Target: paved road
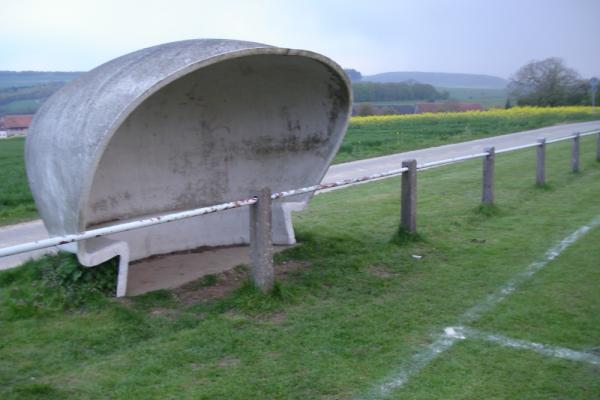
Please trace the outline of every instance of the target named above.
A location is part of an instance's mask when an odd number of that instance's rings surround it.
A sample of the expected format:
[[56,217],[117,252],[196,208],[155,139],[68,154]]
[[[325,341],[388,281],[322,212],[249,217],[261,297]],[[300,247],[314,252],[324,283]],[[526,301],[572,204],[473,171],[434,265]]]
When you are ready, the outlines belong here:
[[484,148],[493,146],[498,150],[531,143],[541,138],[554,139],[571,135],[577,132],[582,132],[600,129],[600,121],[589,122],[561,125],[520,132],[465,142],[423,149],[340,164],[331,166],[323,181],[329,182],[352,178],[356,178],[388,170],[400,168],[402,160],[416,159],[419,164],[482,152]]
[[[553,139],[571,135],[577,131],[581,132],[600,129],[600,121],[589,122],[561,125],[471,141],[419,150],[362,160],[331,166],[323,181],[329,182],[368,175],[400,167],[402,160],[415,158],[419,164],[480,152],[486,147],[495,146],[497,150],[510,147],[531,143],[540,138]],[[43,224],[40,220],[0,228],[0,248],[27,241],[39,240],[48,236]],[[30,258],[44,254],[44,249],[40,251],[8,257],[0,258],[0,270],[10,268],[19,264]],[[48,251],[56,251],[54,248]]]
[[[29,222],[22,223],[15,225],[11,225],[0,228],[0,248],[18,244],[20,243],[38,240],[49,237],[41,219]],[[11,268],[18,265],[31,258],[36,258],[44,254],[51,252],[56,252],[56,248],[38,250],[33,252],[0,258],[0,270]]]

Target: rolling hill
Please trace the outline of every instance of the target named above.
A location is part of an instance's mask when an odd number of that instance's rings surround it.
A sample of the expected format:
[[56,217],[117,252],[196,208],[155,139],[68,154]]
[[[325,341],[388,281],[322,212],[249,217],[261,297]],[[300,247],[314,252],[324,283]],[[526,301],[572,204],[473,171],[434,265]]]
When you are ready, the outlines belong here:
[[[505,89],[507,82],[504,78],[487,75],[449,73],[410,72],[388,72],[362,77],[363,82],[407,82],[430,84],[441,90],[448,91],[451,98],[463,101],[480,102],[486,107],[503,105],[506,98]],[[0,71],[0,115],[34,113],[45,100],[65,83],[79,76],[82,72],[30,71]]]
[[67,72],[45,71],[0,71],[0,88],[19,87],[33,86],[38,84],[42,84],[54,82],[66,82],[81,74],[81,72]]
[[500,77],[488,75],[476,74],[451,73],[435,72],[416,72],[388,72],[371,75],[363,76],[362,81],[377,82],[384,83],[393,82],[416,81],[422,83],[430,84],[437,87],[458,88],[498,89],[504,89],[508,83],[507,80]]
[[35,113],[41,104],[56,91],[62,87],[66,82],[71,80],[81,74],[81,72],[29,71],[0,71],[0,116],[11,114],[30,114]]

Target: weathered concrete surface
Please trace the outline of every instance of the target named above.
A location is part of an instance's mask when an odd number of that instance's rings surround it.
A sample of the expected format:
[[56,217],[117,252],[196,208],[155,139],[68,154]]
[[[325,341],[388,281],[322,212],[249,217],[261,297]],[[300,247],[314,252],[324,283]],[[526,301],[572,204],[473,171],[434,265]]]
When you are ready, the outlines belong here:
[[572,172],[576,173],[580,171],[580,136],[578,132],[574,137],[572,143],[572,153],[571,166]]
[[264,292],[270,291],[273,287],[274,281],[273,258],[273,253],[271,213],[272,205],[271,195],[272,193],[270,188],[266,187],[261,189],[257,195],[257,203],[250,206],[250,225],[249,223],[250,235],[251,273],[253,281],[257,288]]
[[416,233],[416,218],[417,196],[417,161],[413,159],[413,160],[402,161],[402,168],[408,168],[408,171],[402,172],[401,183],[401,226],[410,233]]
[[126,295],[127,287],[129,259],[129,247],[127,242],[113,240],[106,237],[98,237],[91,240],[82,241],[79,246],[78,258],[81,264],[88,267],[93,267],[118,256],[118,272],[116,292],[117,297],[121,297]]
[[492,205],[494,202],[495,174],[495,147],[491,147],[483,150],[488,153],[483,159],[482,194],[482,204],[487,205]]
[[546,181],[545,165],[546,155],[546,139],[538,139],[538,145],[536,148],[536,185],[541,186],[545,185]]
[[600,161],[600,133],[598,133],[597,136],[597,143],[596,160],[599,161]]
[[[45,103],[34,118],[26,143],[26,161],[28,177],[38,209],[51,236],[75,233],[86,229],[168,212],[199,207],[252,196],[258,188],[269,185],[275,192],[320,183],[342,139],[351,107],[350,84],[341,68],[326,57],[307,51],[278,48],[256,43],[226,40],[191,40],[152,47],[117,58],[72,81]],[[112,235],[108,239],[128,244],[131,261],[158,254],[200,247],[249,243],[249,209],[243,208]],[[274,243],[288,244],[295,243],[289,212],[293,208],[301,208],[312,196],[308,194],[284,202],[272,209]],[[86,258],[86,243],[79,243],[77,251],[80,259]]]

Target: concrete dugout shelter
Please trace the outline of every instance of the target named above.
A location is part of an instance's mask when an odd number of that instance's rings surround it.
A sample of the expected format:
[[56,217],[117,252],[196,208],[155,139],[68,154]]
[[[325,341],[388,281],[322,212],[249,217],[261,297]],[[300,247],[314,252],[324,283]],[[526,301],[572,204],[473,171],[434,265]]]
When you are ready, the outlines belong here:
[[[312,52],[280,48],[243,41],[202,39],[169,43],[137,51],[109,61],[69,83],[46,102],[35,116],[26,141],[26,167],[30,185],[40,214],[51,236],[79,233],[89,229],[157,215],[252,197],[260,188],[269,186],[274,192],[319,184],[343,138],[352,104],[350,84],[342,69],[330,59]],[[130,260],[205,246],[216,246],[249,243],[249,211],[246,207],[86,240],[64,248],[76,254],[82,264],[90,267],[116,256],[120,257],[117,296],[126,295],[127,267]],[[291,244],[295,242],[290,213],[305,206],[311,195],[307,194],[274,202],[272,211],[274,244]]]

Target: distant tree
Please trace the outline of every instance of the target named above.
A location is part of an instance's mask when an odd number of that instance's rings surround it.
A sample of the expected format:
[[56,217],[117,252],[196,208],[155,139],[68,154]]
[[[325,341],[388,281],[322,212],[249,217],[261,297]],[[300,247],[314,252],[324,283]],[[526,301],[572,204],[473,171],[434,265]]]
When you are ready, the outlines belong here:
[[554,106],[574,104],[582,103],[583,97],[581,81],[579,75],[574,69],[567,67],[562,59],[558,58],[549,58],[541,61],[533,61],[520,68],[510,80],[509,85],[509,95],[516,100],[519,105]]
[[507,98],[505,105],[506,106],[503,108],[508,109],[512,108],[512,104],[511,103],[510,98]]
[[352,82],[357,82],[362,80],[362,74],[358,71],[354,69],[344,69],[344,70]]

